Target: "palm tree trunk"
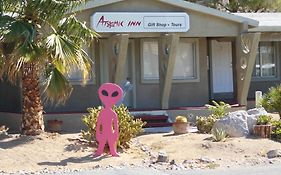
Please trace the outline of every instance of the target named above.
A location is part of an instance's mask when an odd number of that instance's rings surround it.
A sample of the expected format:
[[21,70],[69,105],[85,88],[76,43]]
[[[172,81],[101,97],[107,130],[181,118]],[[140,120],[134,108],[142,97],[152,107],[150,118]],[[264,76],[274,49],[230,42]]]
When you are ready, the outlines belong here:
[[43,111],[43,107],[41,102],[40,95],[39,82],[38,69],[34,63],[26,63],[23,67],[22,74],[22,96],[23,100],[22,119],[22,133],[28,135],[36,135],[42,133],[44,130]]

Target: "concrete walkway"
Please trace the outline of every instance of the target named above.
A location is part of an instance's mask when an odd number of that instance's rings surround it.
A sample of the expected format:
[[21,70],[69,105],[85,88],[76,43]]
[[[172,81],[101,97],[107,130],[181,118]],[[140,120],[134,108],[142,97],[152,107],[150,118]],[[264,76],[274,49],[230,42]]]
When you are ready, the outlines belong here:
[[67,175],[65,174],[74,175],[94,175],[92,174],[99,175],[280,175],[281,173],[281,166],[280,164],[276,165],[262,166],[248,167],[230,168],[226,169],[204,170],[183,170],[167,171],[163,171],[157,170],[150,168],[133,168],[111,169],[100,169],[89,171],[76,172],[72,173],[60,174],[56,174],[59,175]]

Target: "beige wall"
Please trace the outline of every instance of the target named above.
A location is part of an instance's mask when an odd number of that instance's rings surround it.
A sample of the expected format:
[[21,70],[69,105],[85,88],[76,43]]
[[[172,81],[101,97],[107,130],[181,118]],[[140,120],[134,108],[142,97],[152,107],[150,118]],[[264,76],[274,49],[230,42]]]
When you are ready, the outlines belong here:
[[[86,21],[89,26],[91,16],[95,12],[185,12],[189,15],[190,19],[190,30],[185,33],[180,33],[180,36],[189,37],[210,37],[237,36],[239,31],[239,27],[238,23],[233,22],[220,18],[200,13],[195,11],[187,10],[176,7],[170,6],[166,4],[154,1],[148,0],[132,0],[128,1],[125,1],[104,6],[98,8],[85,10],[78,13],[79,20]],[[150,37],[154,36],[159,37],[161,33],[130,33],[130,37],[141,37],[145,36]],[[103,36],[108,36],[112,34],[100,34]]]

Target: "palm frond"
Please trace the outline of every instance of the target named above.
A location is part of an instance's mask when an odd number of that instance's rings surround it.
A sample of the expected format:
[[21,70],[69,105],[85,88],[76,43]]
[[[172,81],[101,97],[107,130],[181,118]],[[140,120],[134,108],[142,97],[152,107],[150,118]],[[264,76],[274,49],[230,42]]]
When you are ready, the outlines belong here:
[[72,87],[62,73],[55,67],[52,66],[48,68],[46,74],[47,78],[45,82],[44,83],[45,88],[43,92],[45,95],[44,94],[45,101],[48,101],[54,104],[61,104],[65,103],[66,99],[69,98],[70,95],[72,91]]
[[70,16],[63,18],[59,23],[57,31],[60,35],[65,35],[69,38],[75,43],[81,47],[81,46],[91,42],[93,39],[98,37],[99,35],[94,31],[88,28],[85,23],[82,22],[77,20],[75,16],[76,15],[70,15]]
[[25,5],[26,7],[27,1],[25,0],[1,0],[0,3],[0,14],[9,13],[11,15],[15,14],[19,15],[22,14],[24,7]]
[[41,21],[41,23],[47,22],[50,24],[57,24],[65,15],[68,12],[80,5],[86,2],[88,0],[33,0],[32,3],[27,3],[27,5],[25,9],[25,14],[29,14],[29,16],[37,21]]
[[2,16],[0,16],[0,42],[3,43],[7,44],[8,43],[15,43],[15,46],[16,44],[18,48],[26,47],[32,43],[33,42],[36,35],[36,30],[34,26],[31,23],[20,20],[18,20],[10,16],[6,15]]
[[62,73],[67,74],[71,71],[73,67],[76,67],[83,72],[84,78],[90,72],[91,68],[91,60],[85,52],[77,45],[71,40],[65,36],[62,36],[57,34],[53,34],[46,38],[46,46],[49,51],[50,54],[51,52],[51,58],[53,58],[52,62]]

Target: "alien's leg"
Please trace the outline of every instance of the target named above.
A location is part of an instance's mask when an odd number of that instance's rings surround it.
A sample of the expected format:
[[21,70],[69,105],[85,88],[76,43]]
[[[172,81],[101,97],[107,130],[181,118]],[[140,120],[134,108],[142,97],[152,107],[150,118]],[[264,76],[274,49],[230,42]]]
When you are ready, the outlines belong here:
[[106,143],[106,139],[103,137],[101,137],[99,141],[98,149],[96,151],[94,155],[95,157],[98,156],[102,155],[103,151],[104,153],[104,148]]
[[108,143],[110,150],[111,155],[114,156],[118,157],[119,156],[117,152],[117,139],[113,138],[109,138],[108,141]]

